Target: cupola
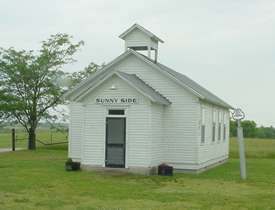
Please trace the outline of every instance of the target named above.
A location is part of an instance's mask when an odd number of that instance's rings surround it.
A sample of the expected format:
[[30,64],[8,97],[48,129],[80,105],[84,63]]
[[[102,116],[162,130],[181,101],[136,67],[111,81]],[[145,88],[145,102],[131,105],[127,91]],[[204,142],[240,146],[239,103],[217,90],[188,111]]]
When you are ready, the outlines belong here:
[[155,62],[157,62],[158,52],[158,44],[159,42],[164,43],[164,41],[154,34],[148,30],[138,24],[134,24],[128,29],[119,36],[119,38],[123,39],[125,42],[125,50],[131,49],[137,51],[147,51],[147,54],[150,59],[152,55],[152,50],[154,53],[154,58]]

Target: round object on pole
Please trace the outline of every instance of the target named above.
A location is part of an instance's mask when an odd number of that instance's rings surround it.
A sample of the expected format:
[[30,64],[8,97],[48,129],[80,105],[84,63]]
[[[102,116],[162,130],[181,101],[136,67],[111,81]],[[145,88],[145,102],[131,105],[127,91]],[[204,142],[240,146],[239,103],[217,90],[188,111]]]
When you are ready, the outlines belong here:
[[236,109],[235,108],[232,114],[232,117],[233,119],[238,121],[239,120],[243,120],[245,117],[245,113],[239,108]]

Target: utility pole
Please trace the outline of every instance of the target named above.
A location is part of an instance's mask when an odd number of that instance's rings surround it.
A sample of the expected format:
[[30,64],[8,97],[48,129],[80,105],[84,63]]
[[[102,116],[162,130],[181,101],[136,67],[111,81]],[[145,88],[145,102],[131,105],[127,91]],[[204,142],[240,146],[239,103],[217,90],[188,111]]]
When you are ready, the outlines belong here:
[[246,168],[246,164],[245,149],[243,133],[243,129],[241,126],[241,119],[242,121],[245,117],[245,116],[244,112],[240,109],[238,108],[237,110],[236,108],[232,114],[233,119],[237,121],[237,139],[239,147],[239,151],[240,167],[240,173],[241,179],[245,180],[247,177]]
[[12,151],[15,151],[15,140],[16,142],[15,134],[15,130],[13,127],[12,132]]

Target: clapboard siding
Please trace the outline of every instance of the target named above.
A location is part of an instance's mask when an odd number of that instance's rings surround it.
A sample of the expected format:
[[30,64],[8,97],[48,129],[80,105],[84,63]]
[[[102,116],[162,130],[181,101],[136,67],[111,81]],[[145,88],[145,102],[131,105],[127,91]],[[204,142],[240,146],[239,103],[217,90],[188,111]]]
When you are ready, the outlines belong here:
[[[161,163],[167,163],[178,169],[199,169],[208,165],[227,158],[228,154],[229,130],[229,111],[200,101],[197,96],[181,86],[166,75],[153,68],[133,55],[131,55],[111,68],[107,71],[120,71],[131,74],[135,74],[170,101],[172,105],[164,106],[155,104],[138,92],[125,82],[115,75],[111,77],[88,94],[82,100],[83,108],[78,109],[76,105],[72,110],[72,119],[70,137],[70,151],[72,146],[76,144],[75,139],[82,138],[82,145],[80,142],[69,154],[79,154],[81,150],[81,162],[85,165],[92,165],[105,166],[105,121],[108,114],[108,109],[115,108],[121,108],[126,110],[126,167],[150,167],[159,165]],[[213,108],[227,114],[227,137],[226,141],[212,142],[212,112]],[[126,106],[118,105],[101,105],[95,103],[95,98],[100,97],[119,97],[121,96],[138,98],[138,103]],[[201,142],[201,109],[203,106],[206,110],[206,141],[203,145]],[[116,88],[114,91],[109,88],[114,85]],[[218,124],[217,122],[216,137],[218,134]]]
[[[211,104],[203,103],[201,105],[201,109],[205,109],[205,121],[206,127],[205,138],[205,142],[200,144],[199,149],[199,163],[202,164],[210,161],[224,159],[228,158],[229,148],[229,110],[224,109]],[[213,118],[213,111],[217,112],[216,113],[216,126],[215,139],[214,143],[212,140],[213,136],[212,128]],[[218,124],[219,120],[218,117],[218,113],[222,113],[221,128],[221,140],[218,139]],[[226,127],[226,138],[224,141],[223,136],[223,125],[225,121]],[[225,120],[224,118],[224,114],[226,115]]]
[[[229,110],[218,106],[231,107],[183,76],[175,73],[159,63],[153,64],[157,62],[158,48],[158,42],[164,42],[150,31],[137,24],[135,24],[119,36],[125,41],[125,52],[97,72],[90,78],[79,85],[76,89],[67,93],[66,97],[80,104],[71,103],[71,114],[69,156],[79,160],[84,165],[105,167],[106,137],[106,117],[122,117],[126,119],[126,142],[125,167],[131,169],[138,170],[154,171],[151,169],[162,163],[169,164],[176,169],[193,170],[198,170],[224,160],[228,158],[229,140]],[[108,109],[125,109],[125,115],[109,115]],[[215,142],[212,141],[213,110],[216,110],[216,117]],[[205,135],[205,141],[202,141],[202,115],[206,130]],[[123,101],[118,98],[134,98],[138,102]],[[222,113],[220,132],[220,140],[218,139],[219,129],[219,113]],[[223,139],[224,121],[226,125],[226,140]],[[143,51],[142,56],[133,50]],[[154,90],[166,98],[166,100],[154,92]],[[96,99],[101,97],[105,102]],[[153,59],[145,59],[143,55]],[[205,109],[205,115],[201,113]],[[226,119],[223,118],[226,112]],[[142,80],[138,80],[136,76]]]
[[125,43],[127,47],[136,46],[148,46],[150,42],[150,38],[147,36],[141,31],[137,29],[135,29],[125,37]]
[[132,74],[138,75],[141,79],[147,83],[170,100],[172,104],[164,108],[163,117],[163,124],[164,154],[163,161],[172,164],[180,162],[193,163],[198,163],[198,151],[197,142],[199,125],[200,107],[198,98],[191,93],[180,86],[165,75],[154,69],[148,64],[131,55],[118,64],[113,67],[113,70],[117,70]]
[[[103,84],[96,88],[83,99],[82,102],[84,104],[95,104],[95,99],[100,96],[103,97],[134,97],[138,98],[138,103],[141,104],[145,103],[144,98],[142,95],[131,87],[125,82],[117,76],[115,75],[114,75],[110,77],[112,78],[107,79]],[[111,86],[115,86],[116,88],[115,90],[111,90]],[[149,101],[146,99],[145,99],[145,100]]]
[[144,104],[135,106],[131,106],[127,111],[127,126],[126,130],[127,136],[126,142],[127,146],[127,163],[128,167],[150,167],[151,152],[150,148],[151,144],[150,135],[150,129],[148,129],[150,125],[150,105]]
[[75,160],[80,160],[81,156],[81,145],[83,130],[82,131],[83,121],[83,108],[82,104],[78,103],[71,103],[69,107],[70,111],[70,116],[69,135],[69,157]]
[[152,153],[151,162],[151,166],[156,166],[162,163],[163,161],[163,152],[164,148],[163,141],[163,123],[162,125],[163,119],[163,111],[164,107],[160,105],[154,104],[152,104],[151,109],[151,130],[150,134],[151,144],[151,155]]
[[[84,104],[85,110],[85,120],[83,144],[82,161],[83,164],[104,166],[105,158],[105,121],[108,114],[108,109],[115,108],[121,108],[126,110],[126,167],[130,167],[141,166],[148,167],[150,163],[148,160],[150,159],[150,147],[149,130],[148,130],[150,119],[149,121],[150,107],[151,105],[147,98],[143,96],[127,84],[122,80],[116,76],[113,76],[106,81],[83,99],[82,103]],[[120,96],[133,96],[138,98],[138,104],[123,106],[119,105],[113,106],[107,106],[95,104],[95,98],[99,96],[101,97]],[[109,90],[112,85],[116,85],[116,90]]]
[[81,159],[83,164],[90,164],[95,165],[104,166],[105,162],[105,120],[104,116],[105,110],[102,109],[102,106],[94,104],[86,104],[84,110],[85,115],[84,133],[83,140],[82,155]]

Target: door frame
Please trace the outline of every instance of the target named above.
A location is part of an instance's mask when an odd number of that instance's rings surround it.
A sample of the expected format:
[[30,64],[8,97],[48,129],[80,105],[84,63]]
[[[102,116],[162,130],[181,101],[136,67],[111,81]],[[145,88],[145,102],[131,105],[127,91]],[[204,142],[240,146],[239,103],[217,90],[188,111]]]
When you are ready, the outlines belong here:
[[[105,120],[105,167],[116,168],[125,168],[126,166],[126,117],[121,116],[115,117],[109,117],[107,116]],[[107,164],[107,152],[108,146],[107,142],[108,134],[107,136],[108,132],[108,128],[107,130],[108,126],[107,123],[108,119],[120,119],[124,121],[124,139],[123,143],[124,147],[123,148],[123,152],[124,164],[122,165],[113,165]]]

